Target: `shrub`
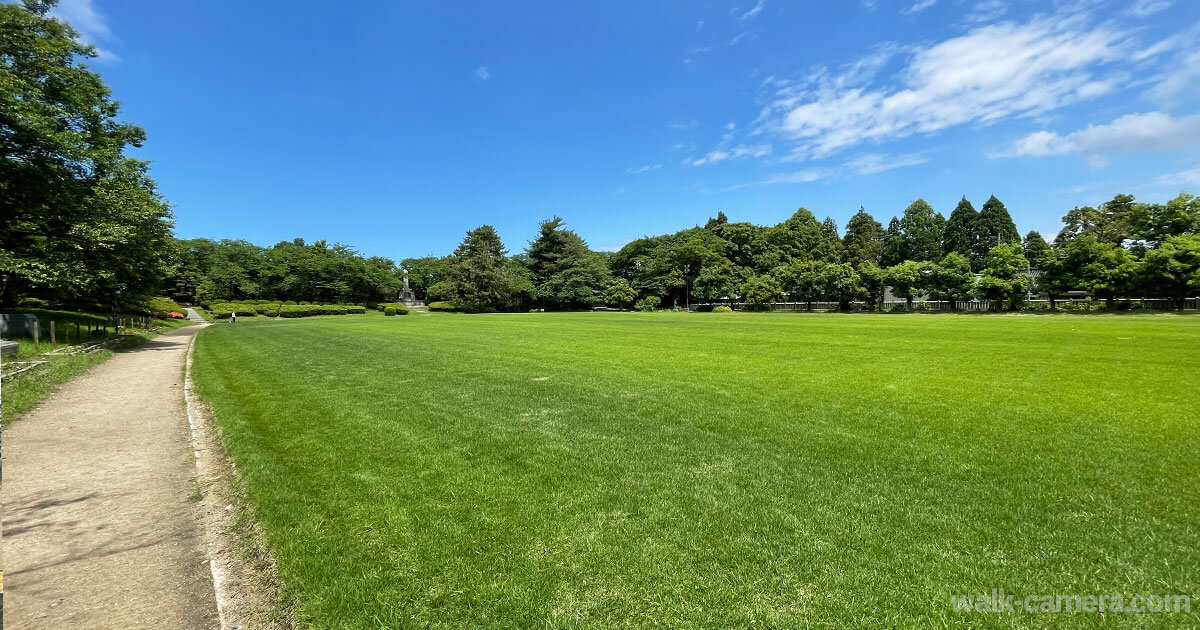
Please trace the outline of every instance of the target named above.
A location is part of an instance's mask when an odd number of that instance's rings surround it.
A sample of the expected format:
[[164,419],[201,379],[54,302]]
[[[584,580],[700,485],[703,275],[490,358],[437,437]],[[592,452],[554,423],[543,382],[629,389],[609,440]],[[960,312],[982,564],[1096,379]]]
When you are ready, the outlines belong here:
[[289,306],[296,305],[296,302],[291,300],[287,300],[282,303],[282,305],[287,305]]
[[347,314],[365,314],[367,309],[363,306],[359,305],[350,305],[346,306],[346,310]]
[[[409,309],[405,304],[397,302],[398,303],[381,303],[377,305],[377,309],[383,312],[386,308],[390,307],[394,309],[396,315],[406,315],[409,313]],[[365,312],[365,308],[364,310],[360,312]]]
[[23,297],[16,302],[19,307],[37,309],[44,309],[48,307],[48,301],[31,297]]
[[636,302],[633,308],[638,311],[647,312],[658,310],[660,303],[660,298],[652,295],[644,298]]
[[914,305],[914,311],[919,312],[927,312],[931,310],[928,302],[924,300],[919,300]]
[[428,303],[428,311],[455,312],[459,310],[451,303],[443,301],[437,301]]
[[280,307],[280,303],[260,303],[255,306],[256,312],[267,316],[276,316]]
[[718,313],[732,313],[733,309],[726,305],[721,305],[713,307],[711,312]]
[[396,316],[396,309],[392,306],[386,306],[383,310],[385,316]]

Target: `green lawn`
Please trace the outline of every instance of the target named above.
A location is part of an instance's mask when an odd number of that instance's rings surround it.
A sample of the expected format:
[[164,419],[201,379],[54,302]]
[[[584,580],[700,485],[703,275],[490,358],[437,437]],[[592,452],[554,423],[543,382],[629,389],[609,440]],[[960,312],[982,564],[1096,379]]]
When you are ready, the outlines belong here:
[[[1196,624],[1200,602],[1200,318],[1181,316],[1027,316],[584,313],[576,314],[349,316],[217,325],[200,332],[194,373],[202,394],[211,402],[276,558],[288,601],[303,622],[319,628],[450,627],[666,627],[1093,626],[1099,622],[1161,626]],[[1189,594],[1196,600],[1192,615],[1046,615],[953,613],[949,596],[995,589],[1018,594]]]

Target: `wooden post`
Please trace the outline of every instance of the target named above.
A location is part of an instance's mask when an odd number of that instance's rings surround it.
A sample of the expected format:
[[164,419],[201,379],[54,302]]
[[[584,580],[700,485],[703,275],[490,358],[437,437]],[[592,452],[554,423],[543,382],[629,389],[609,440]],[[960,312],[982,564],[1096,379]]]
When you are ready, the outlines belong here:
[[50,327],[50,336],[51,350],[56,349],[56,322],[51,320]]
[[35,345],[35,351],[40,351],[40,322],[35,322],[33,326],[33,337]]

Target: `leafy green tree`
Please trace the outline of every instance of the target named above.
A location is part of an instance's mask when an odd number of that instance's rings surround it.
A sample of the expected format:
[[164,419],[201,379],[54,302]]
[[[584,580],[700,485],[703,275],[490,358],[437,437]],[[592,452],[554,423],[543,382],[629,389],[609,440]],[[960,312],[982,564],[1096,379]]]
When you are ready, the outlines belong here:
[[1143,261],[1142,280],[1148,291],[1173,299],[1177,309],[1183,310],[1185,298],[1200,292],[1200,234],[1193,233],[1167,237],[1159,247],[1148,251]]
[[848,262],[857,265],[868,262],[878,265],[883,252],[885,233],[881,225],[868,213],[861,207],[849,220],[843,240],[844,259]]
[[1003,243],[992,248],[989,253],[983,275],[976,284],[976,293],[980,298],[994,301],[998,305],[1006,305],[1010,308],[1015,308],[1023,299],[1029,287],[1027,274],[1028,264],[1024,256],[1020,244]]
[[35,293],[67,299],[111,300],[119,291],[128,296],[154,294],[170,272],[172,214],[147,173],[147,163],[124,155],[125,148],[141,146],[146,136],[141,128],[118,120],[119,106],[100,77],[89,69],[85,61],[96,56],[94,47],[83,44],[70,26],[47,15],[51,2],[28,2],[24,6],[0,3],[0,279],[4,306],[14,306],[19,293]]
[[763,274],[750,277],[742,287],[742,296],[747,308],[751,310],[770,310],[776,302],[782,301],[783,291],[778,280],[771,276]]
[[970,259],[965,255],[956,251],[950,251],[931,270],[929,286],[931,294],[937,299],[949,301],[951,309],[956,309],[960,301],[970,300],[975,281],[975,277],[971,270]]
[[767,244],[775,249],[774,256],[757,256],[754,262],[757,269],[769,269],[782,264],[788,264],[794,261],[815,260],[832,261],[838,253],[831,249],[830,243],[822,232],[821,225],[807,209],[799,208],[789,219],[767,230]]
[[853,266],[848,263],[830,263],[823,265],[821,271],[821,290],[824,296],[838,303],[838,311],[845,311],[849,309],[851,302],[866,296],[866,291],[861,278]]
[[870,260],[861,263],[856,267],[865,296],[870,306],[870,310],[878,310],[884,297],[886,282],[886,271]]
[[884,269],[884,283],[891,287],[892,294],[897,297],[905,298],[907,310],[912,310],[912,304],[914,297],[923,294],[927,289],[928,276],[931,272],[931,265],[924,261],[906,260],[900,264]]
[[975,254],[972,258],[973,269],[979,270],[986,265],[992,249],[999,244],[1020,244],[1021,240],[1015,224],[1005,206],[993,194],[983,205],[974,223],[975,229],[974,234]]
[[418,299],[425,300],[430,299],[428,295],[430,287],[447,277],[447,259],[430,256],[416,258],[406,258],[401,261],[401,267],[409,272],[410,286]]
[[723,258],[715,263],[705,265],[694,283],[694,292],[698,300],[709,302],[725,299],[733,300],[738,294],[740,288],[746,279],[745,273],[736,267],[729,261]]
[[1127,215],[1131,237],[1143,240],[1149,243],[1151,247],[1158,247],[1160,243],[1171,237],[1200,231],[1200,198],[1182,191],[1178,196],[1163,204],[1135,204]]
[[617,306],[619,308],[626,308],[635,302],[638,295],[626,279],[622,278],[616,278],[609,281],[604,290],[604,301],[608,304]]
[[812,310],[812,302],[821,298],[825,287],[824,273],[826,268],[830,263],[810,260],[797,262],[776,268],[771,275],[778,280],[782,289],[789,294],[789,301],[805,301],[808,312]]
[[905,244],[906,257],[918,261],[935,261],[941,258],[941,245],[945,221],[924,199],[917,199],[906,208],[900,221],[900,225]]

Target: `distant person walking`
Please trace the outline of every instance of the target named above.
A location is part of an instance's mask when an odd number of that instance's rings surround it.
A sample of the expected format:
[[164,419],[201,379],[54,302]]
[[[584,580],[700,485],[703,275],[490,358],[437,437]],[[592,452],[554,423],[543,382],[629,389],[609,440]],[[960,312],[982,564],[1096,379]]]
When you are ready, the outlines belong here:
[[237,316],[236,311],[232,311],[230,319],[231,319],[231,324],[236,324],[236,320]]

